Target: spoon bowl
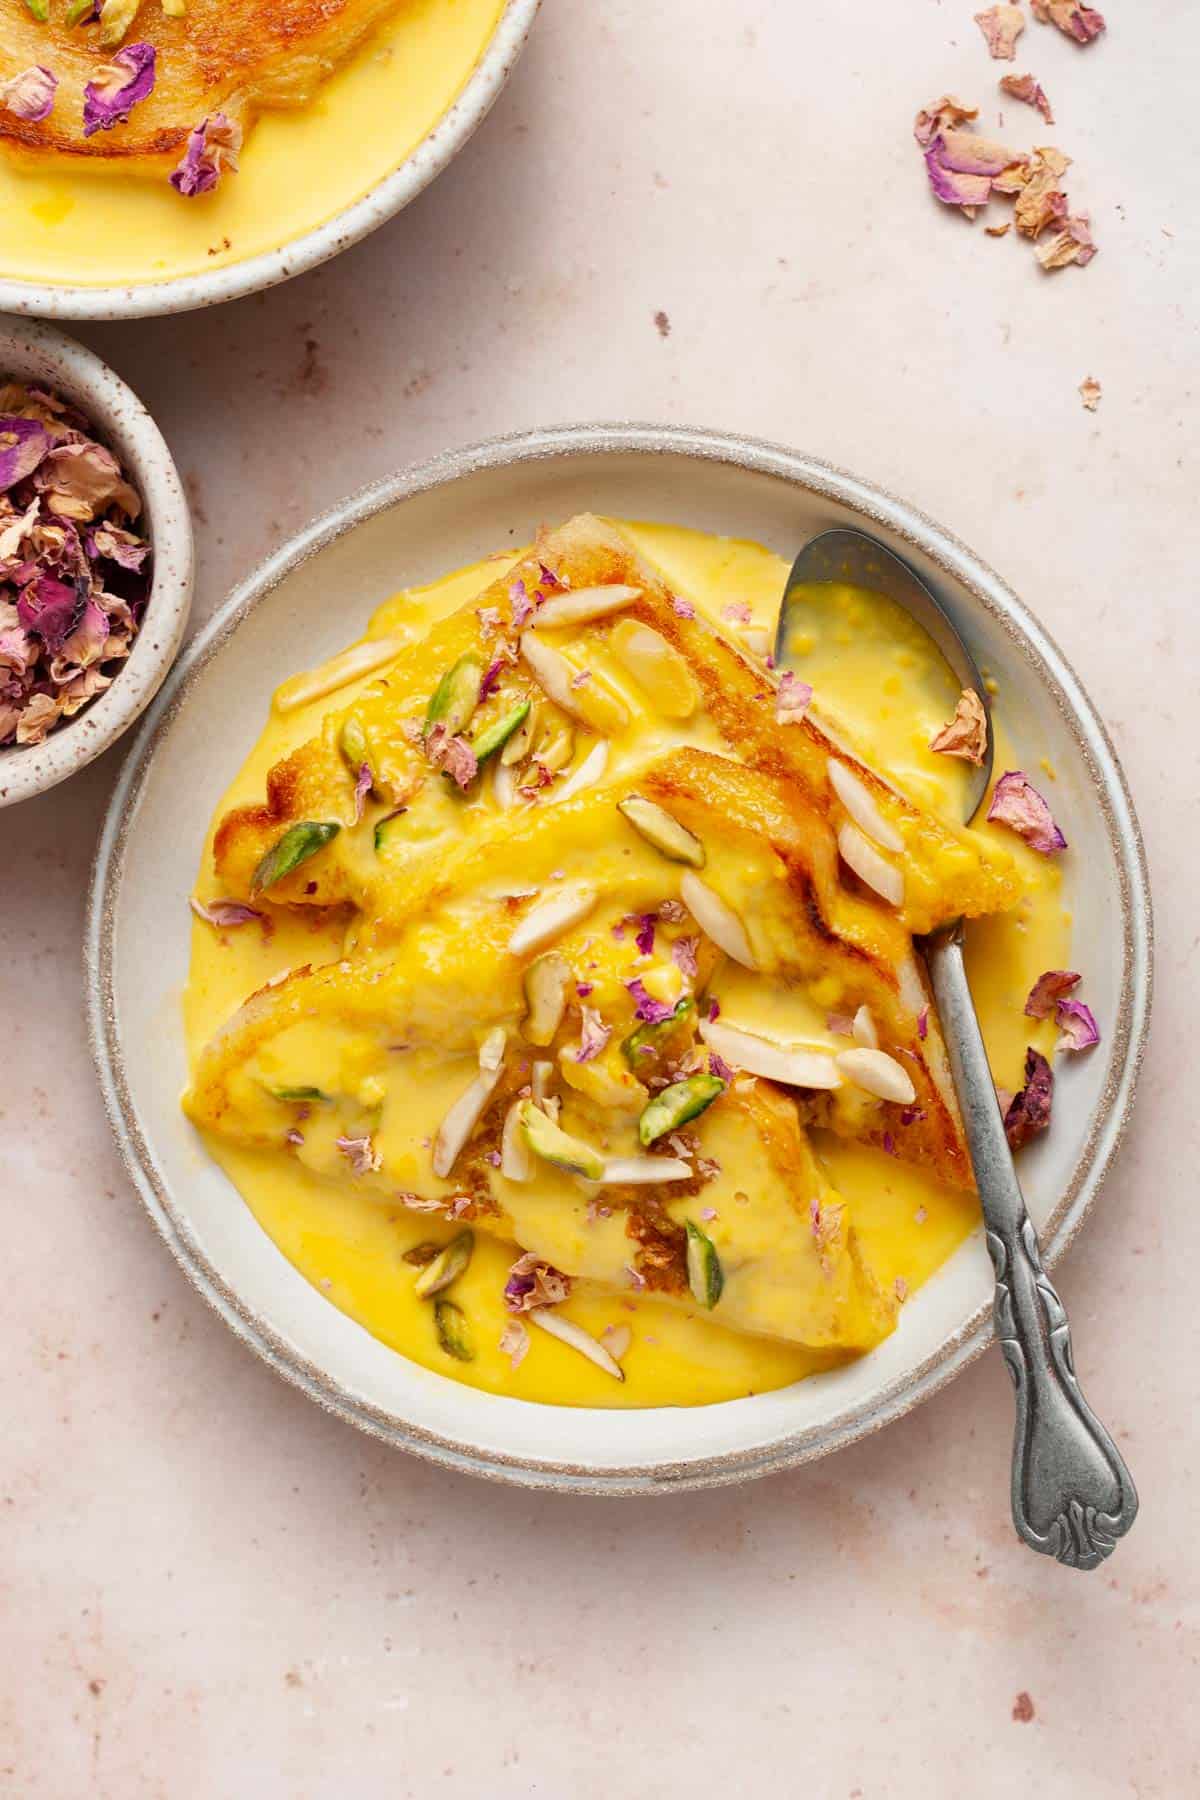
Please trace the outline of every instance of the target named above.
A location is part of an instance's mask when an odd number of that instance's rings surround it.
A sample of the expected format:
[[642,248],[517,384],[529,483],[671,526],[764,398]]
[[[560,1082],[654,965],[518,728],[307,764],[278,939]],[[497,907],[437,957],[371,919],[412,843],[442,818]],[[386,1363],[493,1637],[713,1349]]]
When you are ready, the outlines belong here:
[[796,557],[787,580],[776,633],[774,653],[777,666],[787,666],[791,616],[815,586],[839,583],[884,596],[910,615],[933,642],[961,690],[973,689],[983,707],[988,725],[985,755],[982,766],[968,765],[969,776],[964,811],[968,822],[976,815],[990,787],[993,758],[993,736],[988,692],[974,658],[949,616],[925,583],[894,553],[865,534],[850,528],[833,528],[812,537]]
[[[925,941],[924,951],[975,1176],[996,1281],[994,1305],[996,1331],[1016,1389],[1016,1413],[1011,1488],[1012,1517],[1018,1534],[1031,1548],[1081,1570],[1100,1566],[1132,1523],[1138,1509],[1137,1491],[1113,1440],[1087,1404],[1076,1378],[1067,1312],[1042,1264],[1038,1240],[1022,1195],[966,973],[963,951],[963,921],[959,918]],[[986,690],[968,646],[929,589],[899,557],[864,533],[843,527],[818,534],[796,557],[785,588],[774,646],[777,666],[787,665],[790,615],[815,584],[837,582],[881,595],[901,607],[927,633],[963,688],[975,690],[988,719],[986,752],[965,806],[968,821],[976,816],[989,790],[994,737]]]

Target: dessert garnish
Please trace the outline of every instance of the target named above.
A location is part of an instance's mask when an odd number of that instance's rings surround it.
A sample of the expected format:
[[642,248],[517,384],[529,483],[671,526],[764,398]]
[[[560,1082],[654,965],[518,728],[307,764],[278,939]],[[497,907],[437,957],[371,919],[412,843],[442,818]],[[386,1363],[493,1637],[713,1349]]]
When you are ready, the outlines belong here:
[[1078,1051],[1093,1047],[1100,1042],[1100,1032],[1094,1016],[1090,1008],[1082,1002],[1066,999],[1059,1002],[1056,1008],[1055,1017],[1062,1033],[1061,1041],[1064,1048],[1074,1051]]
[[193,197],[213,191],[225,170],[236,173],[242,140],[241,127],[220,111],[206,118],[190,132],[183,158],[169,177],[170,184],[184,197]]
[[1050,1122],[1054,1084],[1053,1072],[1047,1059],[1032,1046],[1027,1048],[1024,1071],[1025,1086],[1009,1103],[1004,1119],[1005,1133],[1011,1148],[1015,1150],[1021,1147],[1035,1135],[1046,1129]]
[[108,66],[102,69],[94,80],[87,83],[84,89],[84,136],[91,136],[100,130],[108,130],[128,120],[134,106],[148,97],[155,87],[156,51],[149,43],[139,42],[118,51]]
[[1063,970],[1051,970],[1043,973],[1036,981],[1025,1002],[1024,1012],[1027,1016],[1037,1019],[1045,1019],[1050,1017],[1059,1003],[1077,987],[1082,977],[1076,972]]
[[1092,412],[1096,411],[1102,395],[1101,383],[1089,374],[1078,388],[1084,408]]
[[1032,785],[1023,771],[1010,771],[1001,775],[996,785],[987,815],[988,820],[1007,825],[1035,850],[1048,854],[1067,848],[1067,840],[1055,822],[1045,799]]
[[964,689],[960,695],[953,718],[929,742],[932,751],[958,757],[979,767],[984,763],[987,746],[987,716],[981,700],[973,689]]
[[1106,29],[1105,19],[1099,11],[1082,4],[1077,0],[1030,0],[1034,17],[1040,22],[1053,24],[1063,33],[1082,46],[1090,42]]
[[987,43],[991,57],[1000,60],[1014,60],[1016,41],[1025,28],[1025,19],[1020,7],[1012,4],[996,4],[985,11],[973,15]]
[[1007,94],[1018,101],[1036,108],[1047,123],[1054,123],[1050,102],[1044,90],[1032,74],[1014,75],[1003,76],[998,85]]
[[79,411],[46,390],[12,382],[0,386],[0,744],[38,744],[60,720],[70,718],[115,680],[140,628],[148,592],[148,544],[130,528],[141,512],[141,502],[112,453],[92,437],[90,424]]
[[32,122],[39,122],[49,116],[54,106],[58,80],[51,70],[36,64],[0,85],[0,107],[20,118]]

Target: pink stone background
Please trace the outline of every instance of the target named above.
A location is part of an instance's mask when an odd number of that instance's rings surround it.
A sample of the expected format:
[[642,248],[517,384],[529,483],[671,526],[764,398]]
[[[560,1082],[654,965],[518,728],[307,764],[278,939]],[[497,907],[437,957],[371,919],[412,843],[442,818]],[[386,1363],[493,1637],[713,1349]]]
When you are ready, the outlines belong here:
[[[1164,0],[1112,7],[1110,35],[1084,51],[1031,21],[1013,68],[1040,76],[1059,123],[1005,102],[1004,138],[1068,150],[1073,204],[1090,209],[1101,252],[1090,268],[1043,277],[1023,242],[990,239],[930,200],[909,131],[914,110],[946,89],[981,103],[995,133],[996,77],[965,0],[763,0],[751,7],[692,0],[550,0],[512,84],[464,155],[405,215],[332,265],[277,291],[202,315],[80,330],[144,394],[176,450],[195,504],[201,557],[197,623],[252,564],[330,500],[400,464],[484,435],[553,421],[622,416],[740,428],[829,457],[909,496],[1001,568],[1067,649],[1115,733],[1145,826],[1159,913],[1159,1001],[1137,1118],[1094,1220],[1060,1271],[1086,1387],[1125,1449],[1143,1495],[1136,1531],[1099,1573],[1073,1575],[1018,1548],[1006,1518],[1011,1394],[995,1352],[905,1422],[822,1465],[739,1490],[634,1503],[532,1496],[429,1469],[323,1416],[240,1348],[188,1288],[150,1228],[111,1148],[84,1040],[78,956],[88,862],[121,748],[49,796],[0,815],[0,1012],[6,1045],[0,1103],[0,1793],[35,1800],[300,1800],[717,1795],[1154,1797],[1200,1793],[1196,1372],[1200,1364],[1195,1053],[1197,930],[1197,164],[1185,137],[1200,38],[1194,13]],[[1094,416],[1075,391],[1088,374],[1105,389]]]

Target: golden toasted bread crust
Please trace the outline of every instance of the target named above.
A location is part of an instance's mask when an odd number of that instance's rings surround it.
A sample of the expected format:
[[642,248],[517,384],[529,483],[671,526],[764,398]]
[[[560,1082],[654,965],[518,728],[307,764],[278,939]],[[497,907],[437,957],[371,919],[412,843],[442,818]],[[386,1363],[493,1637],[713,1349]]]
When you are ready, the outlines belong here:
[[55,4],[46,23],[35,21],[22,0],[2,0],[4,25],[0,40],[0,82],[37,63],[51,69],[59,81],[54,108],[46,120],[28,121],[0,109],[0,143],[27,156],[111,163],[160,174],[163,159],[181,154],[189,131],[214,112],[222,112],[246,131],[261,109],[305,105],[334,68],[355,52],[372,30],[407,4],[409,0],[189,0],[183,17],[167,17],[156,0],[144,0],[124,42],[149,42],[157,52],[155,91],[134,108],[128,121],[85,138],[83,131],[83,90],[111,60],[112,52],[100,49],[94,24],[67,29],[64,6]]

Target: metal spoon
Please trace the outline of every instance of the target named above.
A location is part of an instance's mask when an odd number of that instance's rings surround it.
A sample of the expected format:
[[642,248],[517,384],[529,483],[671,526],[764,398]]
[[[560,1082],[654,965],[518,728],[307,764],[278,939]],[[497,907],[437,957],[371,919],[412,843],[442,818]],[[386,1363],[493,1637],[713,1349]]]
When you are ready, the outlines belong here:
[[[925,941],[925,954],[972,1159],[995,1276],[994,1324],[1017,1395],[1011,1490],[1012,1515],[1018,1535],[1035,1550],[1083,1570],[1098,1567],[1133,1523],[1139,1505],[1135,1487],[1117,1447],[1085,1401],[1075,1374],[1067,1313],[1041,1262],[1038,1241],[1019,1187],[964,966],[962,920],[955,921]],[[975,772],[966,811],[968,823],[977,815],[990,782],[993,748],[988,695],[973,658],[952,621],[919,577],[888,549],[854,529],[838,528],[820,534],[798,555],[785,588],[775,646],[777,665],[787,666],[789,612],[813,583],[837,581],[884,595],[902,607],[930,636],[961,687],[974,689],[989,716],[985,764]]]

